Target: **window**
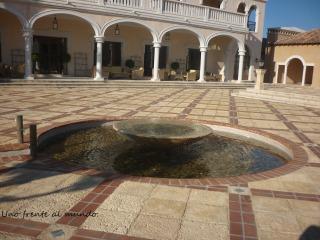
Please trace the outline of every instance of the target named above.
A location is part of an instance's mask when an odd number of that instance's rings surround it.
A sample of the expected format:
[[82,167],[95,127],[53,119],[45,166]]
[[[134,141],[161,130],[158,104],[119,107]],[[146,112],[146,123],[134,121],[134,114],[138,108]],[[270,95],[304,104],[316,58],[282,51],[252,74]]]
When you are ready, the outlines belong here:
[[[121,52],[121,43],[119,42],[111,42],[107,41],[103,43],[102,58],[102,65],[105,66],[121,66],[122,59]],[[94,63],[96,66],[96,45],[95,43],[94,56]]]
[[242,13],[245,14],[245,10],[246,6],[245,3],[240,3],[237,10],[238,13]]
[[250,32],[255,32],[256,30],[256,15],[257,17],[256,11],[256,7],[254,6],[252,6],[249,11],[248,14],[248,23],[247,25]]
[[202,5],[216,8],[220,8],[220,6],[223,0],[203,0]]

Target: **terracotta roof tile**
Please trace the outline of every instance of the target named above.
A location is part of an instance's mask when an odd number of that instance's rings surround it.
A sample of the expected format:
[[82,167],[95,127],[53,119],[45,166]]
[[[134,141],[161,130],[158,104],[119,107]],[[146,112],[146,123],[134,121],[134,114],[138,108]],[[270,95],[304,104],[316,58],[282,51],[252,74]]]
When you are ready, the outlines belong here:
[[275,41],[275,45],[295,45],[314,44],[320,44],[320,29],[316,29],[308,32],[298,34],[285,39],[279,40],[276,43]]

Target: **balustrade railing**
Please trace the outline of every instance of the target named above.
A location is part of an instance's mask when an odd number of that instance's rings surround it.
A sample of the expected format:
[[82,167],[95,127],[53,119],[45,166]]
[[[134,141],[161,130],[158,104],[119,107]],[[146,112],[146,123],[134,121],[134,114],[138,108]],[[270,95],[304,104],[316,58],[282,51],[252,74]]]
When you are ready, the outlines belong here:
[[[162,13],[169,16],[180,16],[186,18],[198,19],[206,21],[210,23],[211,22],[228,24],[243,27],[247,27],[247,15],[240,13],[236,13],[210,7],[199,5],[195,5],[177,1],[171,0],[64,0],[66,3],[70,3],[76,6],[77,4],[86,5],[91,5],[94,7],[98,6],[101,7],[119,7],[122,9],[128,8],[128,10],[136,9],[142,11],[153,11],[158,13]],[[34,2],[61,2],[62,0],[31,0]]]

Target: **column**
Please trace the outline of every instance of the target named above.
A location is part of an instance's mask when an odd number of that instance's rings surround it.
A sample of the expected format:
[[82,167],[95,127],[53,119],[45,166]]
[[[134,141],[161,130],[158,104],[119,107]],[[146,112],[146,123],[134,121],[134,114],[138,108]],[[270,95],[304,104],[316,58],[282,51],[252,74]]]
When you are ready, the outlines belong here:
[[283,77],[283,81],[281,82],[284,84],[286,84],[287,80],[287,73],[288,67],[289,66],[285,65],[285,69]]
[[157,42],[155,42],[154,45],[154,63],[153,72],[153,76],[151,80],[152,81],[160,81],[159,74],[159,61],[160,53],[161,43]]
[[245,50],[239,50],[239,61],[238,76],[238,81],[236,82],[240,83],[242,82],[243,74],[244,58],[245,54]]
[[254,67],[254,65],[250,65],[249,69],[248,80],[249,81],[253,81]]
[[32,72],[32,50],[33,36],[33,32],[31,28],[27,28],[29,29],[24,29],[23,34],[23,36],[25,40],[25,74],[24,78],[27,80],[31,80],[34,79]]
[[96,71],[94,80],[104,80],[104,77],[102,75],[102,50],[104,39],[104,37],[98,36],[96,36],[95,39],[97,45],[96,52]]
[[200,77],[198,81],[199,82],[205,82],[205,71],[206,59],[207,47],[200,47],[201,56],[200,69]]
[[302,86],[305,86],[306,78],[306,74],[307,66],[305,65],[304,64],[303,69],[302,82]]

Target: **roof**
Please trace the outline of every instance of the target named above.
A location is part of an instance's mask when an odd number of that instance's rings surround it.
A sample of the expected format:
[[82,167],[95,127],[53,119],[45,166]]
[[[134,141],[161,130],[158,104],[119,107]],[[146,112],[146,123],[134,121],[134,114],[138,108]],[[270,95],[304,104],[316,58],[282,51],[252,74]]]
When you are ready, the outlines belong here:
[[300,28],[294,27],[276,27],[274,28],[268,28],[270,29],[281,30],[285,30],[295,32],[301,33],[306,32],[305,30]]
[[276,41],[275,44],[276,45],[301,45],[316,44],[320,44],[320,29],[316,29],[308,32],[300,33],[296,35],[280,40]]

